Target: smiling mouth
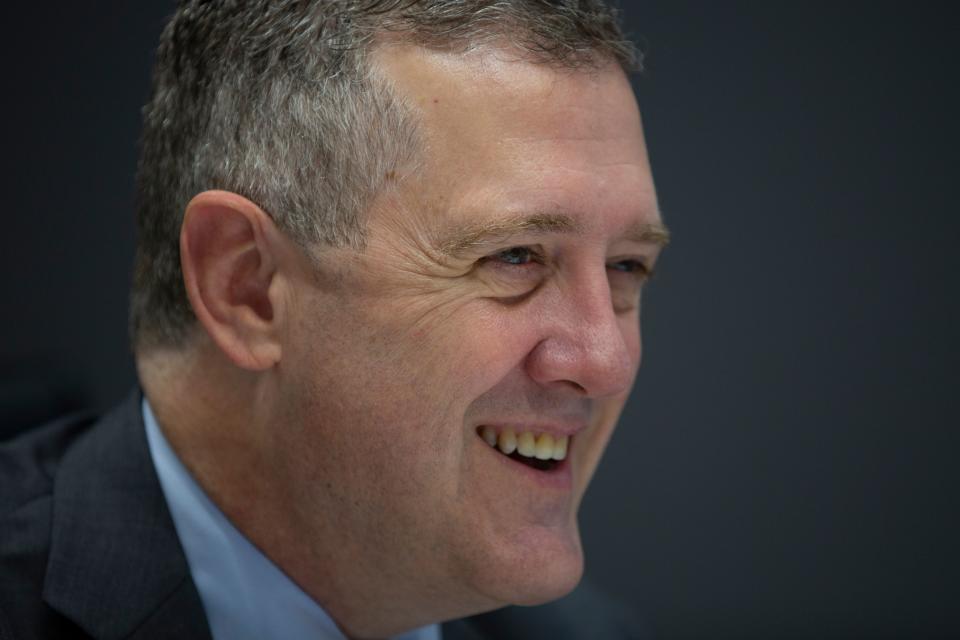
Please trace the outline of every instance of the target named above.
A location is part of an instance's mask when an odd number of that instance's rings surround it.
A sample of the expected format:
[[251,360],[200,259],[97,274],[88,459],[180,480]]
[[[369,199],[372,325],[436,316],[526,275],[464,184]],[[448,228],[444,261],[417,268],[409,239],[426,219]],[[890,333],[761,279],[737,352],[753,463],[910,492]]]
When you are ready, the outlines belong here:
[[559,436],[555,437],[546,433],[537,433],[529,431],[517,432],[511,429],[498,429],[488,425],[478,428],[478,435],[489,445],[502,454],[516,461],[539,471],[548,472],[556,470],[566,458],[571,436]]

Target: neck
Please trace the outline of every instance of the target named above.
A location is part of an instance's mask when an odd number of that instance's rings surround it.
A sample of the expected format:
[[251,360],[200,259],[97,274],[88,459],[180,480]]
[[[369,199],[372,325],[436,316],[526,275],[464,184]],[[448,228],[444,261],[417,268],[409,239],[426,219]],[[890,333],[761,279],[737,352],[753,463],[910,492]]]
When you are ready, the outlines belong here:
[[257,446],[265,427],[261,416],[266,410],[257,400],[263,390],[257,375],[236,368],[218,356],[211,344],[199,344],[176,350],[154,350],[137,356],[138,374],[145,394],[164,434],[176,454],[214,503],[235,523],[247,519],[265,497],[266,486],[261,449]]

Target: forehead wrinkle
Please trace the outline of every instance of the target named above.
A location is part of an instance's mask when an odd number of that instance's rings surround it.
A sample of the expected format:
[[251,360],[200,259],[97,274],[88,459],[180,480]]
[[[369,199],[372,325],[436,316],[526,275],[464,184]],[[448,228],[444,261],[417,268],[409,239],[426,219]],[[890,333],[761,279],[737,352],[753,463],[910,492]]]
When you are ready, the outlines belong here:
[[510,236],[525,233],[566,233],[578,230],[579,226],[572,217],[565,214],[536,213],[468,223],[442,234],[437,243],[438,250],[447,257],[456,257],[481,248],[485,245]]

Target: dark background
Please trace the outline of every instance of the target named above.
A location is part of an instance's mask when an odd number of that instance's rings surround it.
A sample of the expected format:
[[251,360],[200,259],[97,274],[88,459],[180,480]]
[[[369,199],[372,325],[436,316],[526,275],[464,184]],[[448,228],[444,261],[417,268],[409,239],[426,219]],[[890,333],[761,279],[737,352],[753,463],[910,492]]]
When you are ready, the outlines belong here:
[[[628,28],[646,50],[646,72],[635,80],[662,206],[675,238],[644,301],[645,360],[635,395],[581,511],[590,578],[640,611],[664,638],[783,638],[926,637],[960,635],[957,541],[960,537],[958,369],[957,182],[960,104],[956,16],[948,3],[676,2],[624,2]],[[147,97],[152,50],[172,2],[19,3],[4,10],[2,120],[4,205],[0,260],[2,406],[10,411],[30,393],[49,411],[83,405],[105,408],[121,398],[135,381],[124,321],[134,241],[132,190],[140,107]]]

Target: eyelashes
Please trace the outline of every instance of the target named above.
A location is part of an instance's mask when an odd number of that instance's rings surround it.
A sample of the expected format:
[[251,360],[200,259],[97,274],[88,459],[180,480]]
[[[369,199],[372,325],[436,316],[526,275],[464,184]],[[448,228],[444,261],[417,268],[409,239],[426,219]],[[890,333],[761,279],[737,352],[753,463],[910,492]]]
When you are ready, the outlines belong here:
[[[499,268],[516,268],[513,270],[529,271],[530,265],[546,265],[546,260],[540,251],[533,247],[527,246],[515,246],[483,258],[481,262],[489,263]],[[613,272],[634,276],[643,281],[653,276],[652,269],[639,259],[621,259],[606,264],[607,269]]]
[[619,272],[641,276],[646,279],[652,276],[652,271],[643,261],[632,259],[626,259],[607,264],[607,268]]
[[543,257],[531,247],[523,246],[517,246],[501,251],[486,258],[488,260],[511,266],[520,266],[533,263],[538,264],[543,264]]

